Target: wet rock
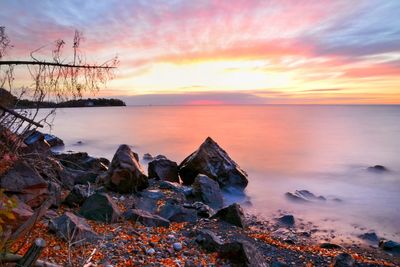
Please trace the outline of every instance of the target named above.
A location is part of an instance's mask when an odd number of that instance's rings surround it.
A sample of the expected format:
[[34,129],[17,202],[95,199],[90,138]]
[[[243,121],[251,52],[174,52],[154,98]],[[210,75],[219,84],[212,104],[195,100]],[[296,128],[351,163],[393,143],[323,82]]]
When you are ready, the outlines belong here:
[[123,214],[123,215],[125,219],[130,220],[135,222],[139,222],[144,225],[150,227],[158,227],[160,226],[165,227],[169,227],[170,223],[168,220],[163,218],[159,216],[143,210],[135,209],[131,209],[127,211]]
[[30,132],[24,140],[24,142],[31,151],[47,152],[49,151],[51,147],[49,143],[45,140],[45,138],[44,134],[38,131],[34,130]]
[[163,180],[173,182],[179,183],[180,182],[178,174],[178,167],[177,163],[168,159],[164,157],[156,157],[155,159],[148,163],[148,174],[149,178],[154,178],[159,180]]
[[369,242],[376,243],[378,243],[379,239],[375,232],[368,232],[363,234],[362,234],[358,236],[359,238]]
[[24,161],[18,160],[13,166],[4,176],[0,178],[0,187],[4,189],[5,191],[14,193],[25,203],[34,208],[39,206],[49,195],[48,184],[42,177],[39,173]]
[[43,142],[47,143],[50,146],[48,147],[64,146],[64,141],[59,138],[55,136],[54,135],[41,133],[40,131],[34,130],[24,139],[24,143],[30,146],[33,145],[37,145],[38,143]]
[[277,219],[280,224],[287,226],[293,226],[295,223],[295,219],[293,215],[285,215]]
[[209,230],[205,229],[201,230],[200,229],[196,238],[196,242],[204,249],[209,252],[215,252],[220,251],[224,244],[222,240],[213,232]]
[[257,247],[248,241],[244,240],[238,240],[233,242],[225,244],[222,248],[220,253],[222,257],[229,259],[231,263],[236,264],[240,264],[237,266],[265,267],[269,266],[266,261],[263,257],[261,252],[257,248]]
[[138,160],[138,155],[132,151],[128,145],[120,145],[113,158],[110,167],[108,171],[108,176],[106,180],[106,186],[111,190],[122,193],[126,193],[135,192],[145,189],[149,185],[147,177],[144,172]]
[[79,244],[86,242],[90,242],[100,239],[97,235],[91,228],[84,218],[77,216],[70,212],[65,212],[62,216],[50,221],[49,227],[51,231],[55,232],[57,235],[67,241],[76,242]]
[[271,267],[289,267],[289,265],[285,263],[277,261],[273,261],[275,262],[272,262]]
[[339,245],[333,243],[325,242],[326,243],[322,243],[318,246],[321,248],[328,249],[343,249],[343,247]]
[[203,174],[218,182],[221,187],[232,186],[244,189],[248,183],[246,172],[242,170],[216,142],[209,137],[208,137],[199,148],[184,160],[179,166],[179,174],[185,185],[191,185],[198,174]]
[[202,174],[198,174],[192,186],[193,188],[193,195],[201,201],[209,206],[214,209],[218,209],[222,208],[223,204],[223,199],[221,191],[219,186],[217,182]]
[[168,200],[161,208],[160,206],[160,211],[158,214],[162,217],[168,219],[169,221],[180,222],[193,222],[193,223],[197,221],[197,214],[196,210],[190,209],[184,207],[179,203],[175,201],[171,200]]
[[65,204],[71,207],[74,207],[81,206],[84,202],[91,194],[93,192],[89,192],[89,190],[88,186],[84,185],[75,185],[68,195],[67,196],[64,201]]
[[212,218],[219,218],[222,220],[234,225],[242,228],[246,226],[244,213],[242,209],[239,204],[235,203],[231,205],[218,211]]
[[380,173],[387,172],[388,170],[385,166],[379,165],[374,165],[376,166],[371,166],[366,169],[371,172]]
[[379,248],[380,247],[384,250],[392,252],[396,252],[400,253],[400,243],[390,240],[381,240],[379,244]]
[[333,267],[351,267],[355,266],[355,262],[354,258],[349,254],[347,253],[342,253],[338,255],[335,258],[333,265]]
[[285,194],[286,198],[292,201],[297,202],[303,202],[303,203],[307,202],[311,202],[326,201],[326,198],[322,196],[317,196],[307,190],[296,190],[294,193],[288,192]]
[[193,203],[185,203],[183,206],[186,208],[191,209],[195,209],[197,212],[198,217],[209,218],[215,214],[215,211],[207,205],[201,202],[195,202]]
[[149,153],[145,153],[143,156],[143,160],[144,160],[148,161],[153,160],[153,156]]
[[95,193],[86,199],[78,213],[87,219],[104,222],[117,222],[120,216],[120,212],[118,207],[111,197],[105,193]]

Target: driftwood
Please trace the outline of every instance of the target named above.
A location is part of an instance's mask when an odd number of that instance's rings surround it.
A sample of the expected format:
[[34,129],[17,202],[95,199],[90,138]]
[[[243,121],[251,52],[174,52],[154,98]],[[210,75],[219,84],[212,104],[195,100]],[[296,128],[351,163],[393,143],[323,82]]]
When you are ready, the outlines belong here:
[[54,196],[50,196],[46,201],[42,203],[42,204],[39,208],[35,210],[34,214],[24,223],[11,235],[10,239],[12,240],[16,240],[20,237],[29,232],[35,224],[46,212],[51,205],[52,205]]
[[[17,262],[22,259],[22,256],[14,254],[8,253],[4,254],[1,254],[0,257],[0,263],[13,263]],[[31,266],[40,267],[61,267],[61,265],[59,265],[52,263],[40,260],[38,260]]]
[[40,128],[43,128],[43,125],[40,124],[20,114],[16,112],[1,105],[0,104],[0,109],[4,111],[5,112],[9,113],[15,117],[16,117],[25,121]]
[[17,263],[16,266],[19,267],[28,267],[33,266],[38,259],[43,249],[45,248],[46,244],[45,240],[41,238],[37,238],[28,250],[23,256]]

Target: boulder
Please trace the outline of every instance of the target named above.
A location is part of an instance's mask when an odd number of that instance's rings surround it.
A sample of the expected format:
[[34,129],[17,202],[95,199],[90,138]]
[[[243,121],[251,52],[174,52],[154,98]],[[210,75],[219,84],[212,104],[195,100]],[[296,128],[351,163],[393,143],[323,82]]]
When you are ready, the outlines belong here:
[[197,212],[197,214],[199,217],[208,218],[212,217],[215,213],[215,211],[207,205],[201,202],[196,202],[192,203],[186,203],[182,206],[189,209],[195,209]]
[[381,240],[379,244],[379,247],[383,248],[382,249],[387,251],[400,253],[400,243],[390,240]]
[[34,146],[51,147],[64,146],[64,141],[59,138],[55,136],[54,135],[41,133],[40,131],[34,130],[24,139],[25,144],[29,146]]
[[71,207],[74,207],[81,206],[90,195],[92,193],[88,191],[88,186],[84,185],[75,185],[68,195],[67,196],[64,201],[65,204]]
[[223,207],[223,199],[221,191],[218,183],[205,175],[201,174],[199,174],[195,179],[195,180],[192,186],[193,188],[193,195],[202,202],[214,209],[219,209]]
[[152,155],[149,153],[145,153],[143,156],[143,160],[149,161],[154,159]]
[[107,171],[108,167],[107,166],[111,163],[105,158],[97,158],[89,156],[87,152],[80,152],[76,153],[57,154],[53,156],[58,159],[64,167],[75,170],[87,171],[91,171],[95,173],[99,173],[102,172]]
[[248,241],[244,240],[237,240],[230,243],[225,243],[220,252],[221,256],[228,259],[232,263],[236,266],[240,266],[257,267],[265,267],[269,266],[264,258],[262,254],[257,248],[257,247]]
[[154,178],[159,180],[163,180],[173,182],[179,183],[180,182],[178,174],[178,167],[177,163],[168,159],[164,157],[157,156],[157,157],[148,164],[148,177],[150,178]]
[[215,141],[208,137],[198,149],[185,159],[183,161],[179,166],[179,173],[184,184],[191,185],[198,174],[203,174],[218,182],[221,188],[233,186],[244,190],[248,183],[246,172],[241,169],[229,156]]
[[196,238],[196,242],[204,249],[209,252],[217,252],[221,250],[224,244],[222,240],[213,232],[210,230],[205,229],[200,229]]
[[95,193],[85,200],[78,213],[87,219],[104,222],[116,222],[120,217],[120,212],[118,207],[109,195],[105,193]]
[[295,220],[294,216],[289,214],[290,215],[285,215],[281,217],[280,217],[277,219],[279,224],[281,224],[287,226],[293,226],[295,224]]
[[124,193],[136,192],[145,189],[149,185],[147,176],[145,175],[143,170],[139,162],[138,155],[132,151],[128,145],[120,145],[113,158],[110,167],[108,171],[108,176],[106,179],[106,185],[109,189],[117,192]]
[[4,176],[0,178],[0,187],[4,189],[5,191],[14,193],[24,202],[33,208],[39,206],[49,196],[48,183],[42,178],[40,174],[23,160],[18,160],[12,167]]
[[342,253],[338,255],[335,258],[333,265],[333,267],[351,267],[355,266],[355,262],[354,258],[349,254],[347,253]]
[[174,222],[191,222],[193,223],[197,221],[197,211],[195,210],[186,208],[176,201],[172,200],[168,200],[159,209],[158,215],[159,215],[164,218]]
[[65,212],[63,215],[57,218],[50,221],[49,228],[51,231],[55,232],[57,236],[67,241],[74,242],[81,244],[85,242],[92,242],[98,240],[99,236],[95,233],[85,219],[74,214],[70,212]]
[[323,244],[322,242],[319,246],[320,248],[329,249],[334,249],[332,250],[339,249],[343,249],[343,247],[339,245],[333,243],[325,242]]
[[30,218],[33,214],[33,211],[30,206],[17,199],[16,206],[16,207],[12,209],[12,213],[14,214],[15,219],[11,220],[7,220],[7,218],[3,218],[3,219],[7,225],[10,225],[13,230],[17,229],[17,228]]
[[218,211],[212,218],[219,218],[222,220],[234,225],[242,228],[246,226],[245,218],[244,213],[242,209],[239,204],[235,203]]
[[170,223],[169,220],[166,219],[159,216],[143,210],[137,209],[131,209],[127,211],[123,214],[123,215],[125,219],[129,220],[143,224],[144,226],[153,227],[161,227],[159,226],[165,227],[169,227]]

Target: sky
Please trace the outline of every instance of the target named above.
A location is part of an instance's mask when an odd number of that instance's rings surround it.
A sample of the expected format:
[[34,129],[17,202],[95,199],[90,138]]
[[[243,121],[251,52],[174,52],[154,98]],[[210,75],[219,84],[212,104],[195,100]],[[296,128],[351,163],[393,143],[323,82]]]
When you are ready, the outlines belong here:
[[[70,51],[75,28],[83,32],[84,39],[80,52],[88,62],[99,63],[118,55],[120,62],[115,78],[96,95],[100,97],[118,97],[133,105],[276,104],[400,104],[400,0],[318,0],[162,0],[112,0],[24,1],[0,0],[0,26],[5,26],[13,47],[4,59],[28,59],[31,51],[43,46],[38,54],[49,55],[55,40],[64,39]],[[63,57],[67,58],[71,55],[66,51]]]

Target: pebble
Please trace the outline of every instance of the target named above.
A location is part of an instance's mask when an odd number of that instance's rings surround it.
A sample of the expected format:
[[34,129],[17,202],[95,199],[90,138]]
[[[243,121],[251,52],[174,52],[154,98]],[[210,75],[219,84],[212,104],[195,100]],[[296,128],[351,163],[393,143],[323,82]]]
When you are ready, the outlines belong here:
[[173,247],[175,251],[179,251],[182,250],[182,244],[177,242],[178,243],[174,243],[173,246]]
[[151,255],[152,255],[156,252],[154,248],[151,248],[147,250],[146,253],[146,254]]

